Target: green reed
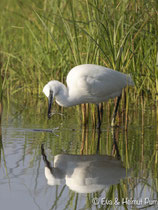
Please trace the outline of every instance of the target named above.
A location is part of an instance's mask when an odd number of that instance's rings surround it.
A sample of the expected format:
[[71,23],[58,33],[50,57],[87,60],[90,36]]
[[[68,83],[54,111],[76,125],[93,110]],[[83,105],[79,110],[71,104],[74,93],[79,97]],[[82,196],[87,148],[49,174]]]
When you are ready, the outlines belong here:
[[3,55],[2,65],[3,63],[2,74],[7,78],[4,85],[4,89],[9,88],[11,94],[14,94],[18,91],[25,89],[30,92],[40,92],[44,84],[52,78],[64,80],[67,73],[72,67],[81,63],[97,63],[123,72],[130,73],[133,77],[138,88],[135,94],[141,94],[141,90],[148,90],[148,93],[155,97],[156,90],[155,86],[156,74],[157,34],[158,30],[157,23],[157,15],[156,11],[158,6],[156,0],[148,2],[144,1],[138,1],[134,2],[126,1],[96,1],[92,0],[86,1],[33,1],[28,0],[24,2],[17,0],[10,1],[2,1],[0,26],[1,24],[1,55]]
[[[0,49],[2,84],[2,88],[9,101],[9,96],[17,95],[18,92],[23,94],[25,99],[30,103],[30,96],[42,93],[43,86],[51,79],[56,79],[65,83],[66,75],[71,68],[82,63],[93,63],[109,67],[131,75],[135,83],[135,88],[129,88],[127,99],[126,101],[123,96],[122,107],[126,107],[127,111],[130,103],[138,104],[140,95],[146,100],[151,99],[152,104],[156,101],[158,85],[157,84],[157,72],[156,59],[158,50],[157,39],[158,30],[157,19],[157,13],[158,5],[156,0],[147,2],[145,1],[106,1],[85,0],[81,1],[57,1],[47,1],[37,0],[33,1],[28,0],[24,1],[17,0],[7,1],[2,0],[0,11]],[[92,113],[91,116],[94,125],[96,124],[95,113],[95,107],[91,107],[82,108],[84,119],[84,123],[88,121],[88,115],[85,113]],[[126,111],[126,116],[124,120],[127,122],[128,115]]]

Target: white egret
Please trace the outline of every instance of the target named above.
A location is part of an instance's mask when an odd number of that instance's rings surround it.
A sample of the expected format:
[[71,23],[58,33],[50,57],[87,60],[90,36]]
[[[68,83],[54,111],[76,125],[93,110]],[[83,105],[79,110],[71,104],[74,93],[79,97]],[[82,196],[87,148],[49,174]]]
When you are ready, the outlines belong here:
[[88,103],[92,103],[97,105],[98,115],[98,128],[100,128],[101,123],[99,109],[99,103],[107,101],[112,98],[118,97],[117,105],[116,105],[113,118],[113,125],[114,123],[119,103],[121,97],[122,89],[127,86],[134,86],[134,83],[130,75],[125,74],[105,67],[97,65],[91,64],[83,64],[75,67],[71,69],[67,76],[66,83],[67,81],[67,87],[63,84],[57,80],[53,80],[49,82],[44,86],[43,90],[44,94],[48,97],[48,118],[52,117],[51,116],[51,108],[54,97],[56,101],[60,106],[67,107]]

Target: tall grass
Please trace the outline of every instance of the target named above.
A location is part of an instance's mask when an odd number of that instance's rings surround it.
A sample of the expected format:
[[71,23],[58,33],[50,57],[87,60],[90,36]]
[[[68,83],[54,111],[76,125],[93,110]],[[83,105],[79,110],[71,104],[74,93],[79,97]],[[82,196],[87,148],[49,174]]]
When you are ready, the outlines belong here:
[[157,36],[158,32],[157,13],[158,5],[156,0],[150,1],[114,1],[96,1],[92,0],[74,1],[33,1],[28,0],[24,2],[19,0],[7,1],[2,0],[1,4],[1,17],[0,24],[1,28],[0,37],[1,54],[3,66],[2,73],[5,78],[3,86],[6,91],[8,87],[12,94],[27,88],[27,91],[35,93],[40,92],[46,81],[52,78],[64,80],[67,72],[72,67],[81,63],[97,63],[127,73],[131,73],[138,88],[136,94],[140,94],[142,90],[147,90],[151,93],[153,97],[156,92],[156,82],[157,74],[156,70]]
[[[23,93],[25,99],[30,102],[29,94],[33,95],[40,94],[45,83],[52,79],[57,79],[65,83],[66,76],[69,70],[76,65],[83,63],[93,63],[109,67],[125,73],[130,73],[134,79],[135,85],[135,89],[129,92],[128,103],[125,104],[126,100],[122,100],[122,106],[126,107],[126,123],[127,121],[128,105],[132,100],[135,104],[139,103],[140,95],[153,103],[157,101],[158,77],[156,62],[156,56],[158,52],[157,36],[158,32],[158,19],[157,14],[158,8],[158,4],[156,0],[148,1],[133,1],[115,0],[109,1],[81,0],[83,1],[53,0],[46,1],[38,0],[33,1],[28,0],[24,1],[18,0],[2,0],[0,11],[0,52],[2,68],[2,76],[3,78],[2,87],[8,98],[18,93]],[[88,115],[84,113],[86,109],[89,114],[89,107],[85,106],[83,114],[86,123],[88,119]],[[93,124],[95,124],[95,108],[92,107],[92,112]]]

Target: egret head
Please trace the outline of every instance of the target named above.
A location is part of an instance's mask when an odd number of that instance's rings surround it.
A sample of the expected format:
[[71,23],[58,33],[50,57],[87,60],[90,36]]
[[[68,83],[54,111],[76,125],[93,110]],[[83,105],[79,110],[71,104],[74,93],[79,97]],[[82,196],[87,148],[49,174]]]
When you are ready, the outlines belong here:
[[49,82],[44,86],[43,91],[43,92],[48,98],[48,118],[52,117],[51,116],[51,109],[53,101],[53,98],[58,94],[59,90],[59,84],[58,84],[59,82],[55,80]]

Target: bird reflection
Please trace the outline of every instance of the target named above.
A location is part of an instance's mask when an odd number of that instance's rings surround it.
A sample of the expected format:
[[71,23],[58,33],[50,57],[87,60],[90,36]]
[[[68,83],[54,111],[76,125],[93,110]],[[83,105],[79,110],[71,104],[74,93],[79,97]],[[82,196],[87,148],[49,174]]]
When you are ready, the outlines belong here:
[[41,151],[45,165],[45,174],[47,181],[48,185],[58,185],[65,184],[72,190],[79,193],[91,193],[103,190],[107,186],[115,184],[119,184],[120,180],[126,177],[126,169],[122,165],[121,161],[111,156],[103,155],[75,155],[61,154],[54,156],[53,168],[48,160],[44,150],[43,144],[41,147]]

